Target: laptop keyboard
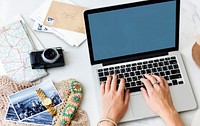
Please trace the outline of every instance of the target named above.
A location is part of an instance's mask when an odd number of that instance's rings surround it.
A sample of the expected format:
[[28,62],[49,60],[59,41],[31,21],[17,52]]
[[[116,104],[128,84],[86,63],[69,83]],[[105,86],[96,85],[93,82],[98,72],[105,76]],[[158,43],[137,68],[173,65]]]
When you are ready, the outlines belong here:
[[140,91],[140,88],[145,86],[144,85],[140,80],[140,78],[142,78],[145,73],[149,74],[153,74],[164,77],[168,82],[169,86],[184,84],[181,73],[179,67],[178,63],[175,56],[169,56],[171,57],[166,57],[158,59],[151,60],[139,62],[135,62],[121,65],[117,66],[113,66],[100,69],[97,69],[99,77],[100,82],[106,82],[107,78],[107,76],[110,76],[114,74],[114,73],[118,75],[118,79],[117,82],[119,85],[120,79],[121,78],[125,78],[125,83],[126,81],[125,88],[130,90],[130,92],[135,92]]

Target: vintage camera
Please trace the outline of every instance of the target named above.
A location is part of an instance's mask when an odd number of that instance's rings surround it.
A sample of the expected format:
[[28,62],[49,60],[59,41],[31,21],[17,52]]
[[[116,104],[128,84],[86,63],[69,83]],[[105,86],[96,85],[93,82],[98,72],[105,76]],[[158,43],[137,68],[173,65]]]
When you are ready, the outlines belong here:
[[30,60],[32,68],[33,69],[43,69],[57,67],[64,66],[65,64],[64,62],[63,51],[61,47],[57,47],[55,48],[50,48],[40,51],[35,51],[30,53]]

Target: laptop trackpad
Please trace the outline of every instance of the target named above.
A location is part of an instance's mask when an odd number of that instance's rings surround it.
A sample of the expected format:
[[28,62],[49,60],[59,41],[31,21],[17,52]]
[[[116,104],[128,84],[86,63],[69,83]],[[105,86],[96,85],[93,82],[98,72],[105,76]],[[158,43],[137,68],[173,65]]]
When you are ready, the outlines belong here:
[[150,110],[148,106],[147,106],[142,94],[134,94],[136,95],[132,95],[130,100],[131,104],[131,106],[133,114],[134,120],[137,119],[139,119],[151,117],[156,115]]

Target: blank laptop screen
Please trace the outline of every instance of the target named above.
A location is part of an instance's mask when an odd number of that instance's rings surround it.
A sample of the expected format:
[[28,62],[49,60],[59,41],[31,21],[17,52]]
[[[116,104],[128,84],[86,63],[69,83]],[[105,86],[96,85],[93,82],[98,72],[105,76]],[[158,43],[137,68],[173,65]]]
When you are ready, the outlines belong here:
[[169,1],[167,2],[163,2],[140,6],[131,7],[122,9],[93,13],[88,15],[89,26],[93,51],[94,59],[95,61],[129,55],[141,53],[163,49],[175,47],[176,27],[176,1]]

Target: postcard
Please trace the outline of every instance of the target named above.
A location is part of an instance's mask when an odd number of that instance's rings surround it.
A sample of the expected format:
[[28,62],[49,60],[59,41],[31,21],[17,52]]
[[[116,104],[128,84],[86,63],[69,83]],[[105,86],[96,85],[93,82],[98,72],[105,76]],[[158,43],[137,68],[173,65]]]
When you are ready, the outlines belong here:
[[45,111],[46,111],[46,109],[42,104],[42,102],[39,96],[37,95],[36,90],[40,88],[41,89],[42,89],[46,96],[52,99],[53,105],[54,107],[62,102],[62,101],[57,90],[56,89],[52,81],[51,80],[47,80],[37,85],[26,89],[13,94],[9,96],[10,101],[19,120],[23,120],[39,114]]
[[83,13],[86,9],[85,7],[77,6],[79,5],[74,5],[66,3],[56,1],[52,1],[51,5],[44,21],[44,25],[56,28],[60,28],[68,30],[85,34],[85,27],[84,22]]

